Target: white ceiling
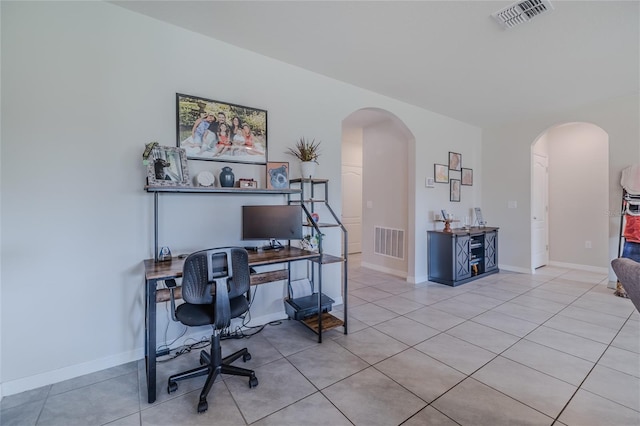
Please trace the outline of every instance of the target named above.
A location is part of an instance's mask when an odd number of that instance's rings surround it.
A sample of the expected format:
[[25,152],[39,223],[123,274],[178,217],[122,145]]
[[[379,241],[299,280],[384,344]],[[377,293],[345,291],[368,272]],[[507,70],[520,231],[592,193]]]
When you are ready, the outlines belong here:
[[605,99],[637,93],[640,86],[640,1],[551,1],[556,10],[510,30],[503,30],[489,15],[513,2],[507,1],[307,1],[184,1],[115,1],[120,6],[225,42],[478,126],[487,127],[540,114],[568,109]]

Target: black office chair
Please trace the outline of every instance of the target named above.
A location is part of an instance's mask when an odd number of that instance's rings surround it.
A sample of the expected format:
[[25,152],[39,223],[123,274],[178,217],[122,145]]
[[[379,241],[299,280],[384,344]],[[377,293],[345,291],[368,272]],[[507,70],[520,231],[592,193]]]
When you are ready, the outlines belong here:
[[[175,309],[175,319],[188,326],[213,325],[214,331],[211,340],[210,354],[203,350],[200,355],[200,367],[168,377],[168,393],[174,392],[178,387],[177,381],[205,375],[208,375],[200,396],[197,412],[202,413],[208,409],[207,396],[216,377],[220,374],[248,376],[251,389],[259,384],[254,371],[230,365],[241,356],[245,362],[252,358],[246,347],[222,359],[220,333],[230,325],[230,320],[248,312],[249,304],[245,294],[249,291],[250,281],[250,271],[247,251],[242,248],[229,247],[198,251],[191,254],[185,259],[182,284],[182,297],[185,302]],[[211,293],[211,286],[215,284],[215,301]]]

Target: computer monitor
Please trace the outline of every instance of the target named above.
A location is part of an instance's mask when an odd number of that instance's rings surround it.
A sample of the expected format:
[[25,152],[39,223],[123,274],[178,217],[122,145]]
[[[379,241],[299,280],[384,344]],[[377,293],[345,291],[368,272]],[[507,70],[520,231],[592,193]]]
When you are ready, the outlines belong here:
[[303,238],[302,225],[302,209],[300,205],[260,205],[256,206],[242,206],[242,240],[268,240],[271,244],[273,240],[299,240]]

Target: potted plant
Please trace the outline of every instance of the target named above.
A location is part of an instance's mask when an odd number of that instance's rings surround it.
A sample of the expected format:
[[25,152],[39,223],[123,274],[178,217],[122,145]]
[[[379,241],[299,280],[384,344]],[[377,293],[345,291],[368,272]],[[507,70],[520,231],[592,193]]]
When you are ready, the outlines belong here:
[[320,141],[316,142],[315,139],[311,140],[301,137],[296,143],[294,148],[288,148],[288,153],[298,158],[301,162],[301,173],[303,178],[312,178],[315,171],[315,167],[318,163]]

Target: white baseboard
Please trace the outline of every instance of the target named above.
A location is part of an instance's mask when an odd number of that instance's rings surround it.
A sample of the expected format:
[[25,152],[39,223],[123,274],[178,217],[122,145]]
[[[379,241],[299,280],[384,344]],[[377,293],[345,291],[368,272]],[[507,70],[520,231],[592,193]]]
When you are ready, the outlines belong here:
[[[0,397],[11,395],[38,388],[117,366],[142,359],[144,358],[144,347],[140,347],[133,350],[86,362],[14,380],[3,382],[0,386]],[[262,325],[274,321],[286,318],[286,313],[283,311],[258,317],[251,318],[250,326]],[[211,335],[211,328],[205,328],[183,336],[180,340],[180,342],[188,338],[198,340]],[[176,346],[180,345],[176,342]]]
[[582,270],[590,272],[606,274],[609,274],[609,267],[598,267],[594,266],[577,264],[560,262],[550,261],[549,264],[551,266],[561,267],[565,268]]
[[509,265],[504,265],[500,264],[499,267],[500,270],[508,271],[513,272],[526,274],[530,274],[533,272],[528,269]]
[[371,264],[366,262],[361,262],[361,266],[370,269],[389,274],[400,277],[401,278],[405,278],[405,280],[407,276],[406,271],[402,271],[384,267],[375,264]]

